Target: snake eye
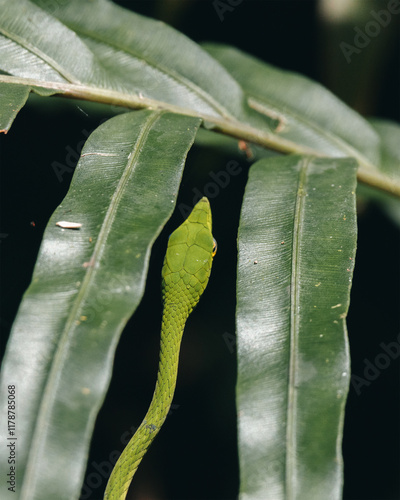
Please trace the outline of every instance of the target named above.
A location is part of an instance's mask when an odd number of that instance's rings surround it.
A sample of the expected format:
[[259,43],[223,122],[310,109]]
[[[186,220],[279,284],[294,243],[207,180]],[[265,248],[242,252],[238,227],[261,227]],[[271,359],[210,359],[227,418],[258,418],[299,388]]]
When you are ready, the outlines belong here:
[[215,239],[213,237],[213,244],[212,257],[214,257],[217,251],[217,243]]

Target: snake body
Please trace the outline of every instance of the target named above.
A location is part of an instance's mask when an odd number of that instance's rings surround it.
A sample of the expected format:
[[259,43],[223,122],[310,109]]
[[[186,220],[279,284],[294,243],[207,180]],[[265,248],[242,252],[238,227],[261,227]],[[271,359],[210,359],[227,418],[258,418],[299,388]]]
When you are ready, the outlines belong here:
[[180,347],[184,328],[188,317],[198,302],[208,283],[216,245],[212,235],[212,222],[210,205],[207,198],[203,197],[195,206],[187,219],[170,236],[162,270],[162,288],[163,310],[158,374],[154,394],[148,410],[141,424],[127,445],[114,467],[105,491],[105,500],[124,500],[133,477],[148,448],[157,435],[167,416],[172,402],[176,384]]

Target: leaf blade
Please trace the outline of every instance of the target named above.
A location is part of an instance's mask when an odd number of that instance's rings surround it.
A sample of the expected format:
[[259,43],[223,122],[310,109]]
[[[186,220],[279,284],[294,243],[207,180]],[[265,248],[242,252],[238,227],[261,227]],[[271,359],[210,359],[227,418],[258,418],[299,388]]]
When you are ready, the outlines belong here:
[[[55,12],[58,17],[78,33],[85,36],[92,41],[91,47],[104,56],[106,45],[112,52],[108,61],[109,65],[122,50],[125,56],[130,55],[143,61],[142,73],[147,70],[146,66],[160,70],[160,78],[164,73],[177,82],[182,84],[181,91],[187,88],[195,93],[202,92],[203,85],[206,79],[205,75],[197,70],[198,66],[193,59],[188,65],[186,51],[195,51],[190,55],[208,59],[207,63],[212,65],[212,69],[220,73],[220,78],[225,77],[224,83],[231,87],[235,94],[233,99],[236,104],[240,97],[240,89],[223,69],[192,42],[184,36],[163,23],[139,15],[121,8],[111,2],[100,0],[93,2],[76,2],[71,0]],[[214,84],[213,89],[207,96],[209,103],[208,111],[212,114],[224,114],[226,110],[218,105],[218,100],[227,103],[226,99]],[[149,91],[147,82],[140,90],[145,94]],[[96,45],[97,41],[105,44],[97,49]],[[212,94],[218,95],[217,102],[212,98]],[[81,9],[76,9],[79,4]]]
[[[239,447],[241,478],[241,498],[253,499],[341,498],[341,458],[340,445],[345,401],[349,382],[349,357],[344,319],[348,309],[351,271],[354,260],[356,228],[355,221],[355,162],[351,160],[312,160],[295,157],[260,160],[251,169],[240,220],[239,240],[237,311],[238,359],[237,401],[239,417]],[[341,211],[346,210],[346,221]]]
[[[400,141],[400,125],[392,121],[375,118],[368,120],[381,138],[381,161],[379,166],[379,170],[390,179],[391,184],[400,184],[400,153],[398,145]],[[400,200],[391,195],[361,185],[358,190],[358,194],[372,200],[377,202],[396,225],[400,228]]]
[[19,0],[15,2],[0,1],[0,6],[2,13],[0,20],[0,46],[2,50],[1,69],[17,76],[33,78],[46,81],[69,82],[77,84],[95,82],[100,86],[111,85],[112,79],[105,72],[92,53],[80,39],[75,34],[59,21],[44,10],[28,0]]
[[30,92],[30,86],[19,86],[1,83],[0,84],[0,132],[7,133],[9,130],[18,113],[26,103]]
[[235,48],[219,44],[208,43],[201,45],[225,67],[241,85],[255,109],[275,117],[278,122],[276,133],[291,141],[305,145],[330,156],[354,156],[370,163],[370,167],[379,164],[380,139],[368,122],[319,84],[292,72],[281,70]]
[[[19,415],[18,483],[22,489],[20,498],[65,499],[78,497],[85,468],[90,437],[97,412],[104,398],[111,374],[113,354],[122,329],[139,302],[143,292],[152,243],[170,215],[175,201],[186,155],[200,123],[198,119],[163,112],[143,111],[114,117],[96,130],[86,143],[68,195],[52,216],[47,227],[32,282],[24,297],[14,327],[3,366],[1,381],[1,399],[6,398],[6,384],[14,380],[20,400]],[[79,230],[62,229],[55,224],[62,219],[83,224]],[[1,497],[8,498],[7,486],[2,478],[0,485]]]

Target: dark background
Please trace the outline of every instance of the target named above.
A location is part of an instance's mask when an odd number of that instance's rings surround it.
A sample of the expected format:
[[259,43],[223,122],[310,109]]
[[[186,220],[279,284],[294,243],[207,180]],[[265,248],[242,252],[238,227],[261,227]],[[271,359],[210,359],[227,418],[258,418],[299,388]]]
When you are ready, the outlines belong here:
[[[205,500],[235,499],[238,491],[235,398],[236,361],[234,348],[235,276],[236,257],[234,252],[241,199],[247,177],[248,163],[242,156],[240,163],[242,170],[212,201],[215,234],[219,247],[209,287],[188,325],[183,342],[177,389],[172,410],[166,424],[139,469],[129,499]],[[355,24],[363,28],[365,20],[337,28],[322,21],[314,1],[258,1],[244,0],[220,19],[211,1],[147,1],[116,2],[137,12],[166,21],[195,41],[218,41],[233,45],[279,67],[301,73],[322,83],[360,113],[399,121],[399,15],[348,65],[339,47],[340,41],[353,42]],[[108,115],[95,113],[81,102],[33,98],[20,113],[8,135],[0,137],[1,185],[0,249],[1,253],[1,346],[3,350],[23,292],[28,286],[44,229],[51,214],[66,194],[73,171],[65,173],[60,183],[52,167],[55,161],[65,164],[67,158],[76,161],[84,139]],[[121,434],[141,422],[152,396],[157,368],[161,309],[159,294],[161,265],[168,235],[182,220],[178,209],[154,246],[145,296],[123,334],[117,352],[112,383],[107,398],[98,418],[89,460],[84,493],[91,489],[91,497],[83,494],[82,498],[101,499],[106,480],[94,485],[93,472],[105,471],[110,450],[122,450]],[[400,273],[399,268],[399,230],[378,205],[360,197],[358,250],[348,322],[352,361],[352,373],[362,377],[366,358],[372,362],[382,350],[379,344],[394,341],[399,332]],[[350,386],[344,433],[345,500],[392,500],[400,498],[399,477],[399,362],[398,358],[368,387],[362,387],[360,395]],[[195,188],[202,190],[209,180],[209,171],[217,172],[233,158],[196,146],[190,153],[178,202],[191,206]],[[387,1],[367,2],[368,10],[386,7]]]

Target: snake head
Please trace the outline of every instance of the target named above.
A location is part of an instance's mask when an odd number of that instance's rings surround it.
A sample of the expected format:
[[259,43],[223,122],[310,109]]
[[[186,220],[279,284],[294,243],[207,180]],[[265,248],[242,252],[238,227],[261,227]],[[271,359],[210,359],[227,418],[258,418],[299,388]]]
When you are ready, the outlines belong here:
[[191,307],[195,306],[207,285],[211,270],[212,262],[215,251],[215,241],[212,234],[212,220],[210,204],[207,198],[203,197],[195,206],[186,220],[170,235],[162,273],[163,281],[162,285],[164,302],[168,294],[179,293],[180,300],[188,299]]

